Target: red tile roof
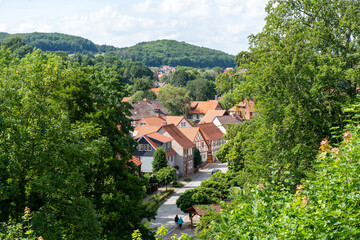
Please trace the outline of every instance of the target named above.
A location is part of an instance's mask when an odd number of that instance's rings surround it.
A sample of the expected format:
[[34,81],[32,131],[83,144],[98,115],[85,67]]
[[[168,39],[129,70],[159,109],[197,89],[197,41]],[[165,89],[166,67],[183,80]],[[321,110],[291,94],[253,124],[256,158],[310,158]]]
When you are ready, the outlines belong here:
[[197,127],[178,127],[178,128],[188,139],[194,143],[195,141],[196,136],[199,131],[199,128]]
[[214,123],[203,123],[197,125],[204,136],[206,138],[213,141],[214,140],[222,139],[224,134],[223,133]]
[[[142,136],[150,133],[157,132],[160,128],[160,126],[142,126],[140,127],[136,130],[134,130],[133,135],[134,138],[138,138]],[[135,134],[136,132],[136,136]]]
[[216,100],[209,100],[207,101],[196,101],[191,102],[190,107],[189,114],[205,114],[210,110],[220,110],[222,109],[218,101]]
[[120,102],[130,102],[128,101],[132,98],[130,97],[123,97],[122,101]]
[[129,161],[134,163],[136,166],[140,166],[142,163],[139,159],[134,156],[132,156],[132,157]]
[[227,111],[225,110],[209,110],[202,119],[201,122],[204,123],[208,123],[213,122],[214,118],[218,116],[221,116],[228,115]]
[[167,125],[160,127],[163,129],[182,147],[185,149],[187,149],[195,147],[195,144],[190,141],[174,124],[169,124],[171,125]]
[[164,143],[172,141],[173,139],[160,134],[156,132],[152,133],[145,135],[147,136],[154,139],[158,140]]
[[166,155],[167,157],[171,155],[176,154],[176,151],[172,148],[166,152]]

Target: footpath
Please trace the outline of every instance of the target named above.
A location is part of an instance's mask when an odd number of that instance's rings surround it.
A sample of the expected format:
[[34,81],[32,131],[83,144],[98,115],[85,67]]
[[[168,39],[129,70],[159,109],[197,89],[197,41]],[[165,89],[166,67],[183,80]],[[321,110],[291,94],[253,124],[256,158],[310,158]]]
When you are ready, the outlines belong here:
[[[158,228],[164,225],[168,230],[168,234],[162,239],[169,239],[176,234],[178,237],[181,233],[185,233],[189,235],[194,235],[194,230],[190,228],[190,220],[187,214],[183,213],[176,205],[176,201],[180,196],[184,192],[188,189],[191,189],[199,186],[204,179],[210,178],[212,169],[217,168],[221,169],[221,171],[226,172],[227,168],[227,164],[219,163],[208,163],[196,173],[186,176],[191,178],[193,180],[189,182],[184,182],[182,177],[179,181],[185,185],[181,188],[175,188],[173,193],[159,208],[157,214],[156,219],[151,222],[150,228]],[[181,230],[176,228],[175,224],[174,219],[176,215],[183,218],[184,222]],[[144,198],[143,202],[147,202],[152,195],[160,191],[164,191],[166,187],[160,188],[156,192],[151,195]]]

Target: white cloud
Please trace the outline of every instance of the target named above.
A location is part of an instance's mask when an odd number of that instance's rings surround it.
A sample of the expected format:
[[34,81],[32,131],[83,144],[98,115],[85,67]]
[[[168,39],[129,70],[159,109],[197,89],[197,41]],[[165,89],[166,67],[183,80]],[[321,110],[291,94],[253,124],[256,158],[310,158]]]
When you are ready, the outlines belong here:
[[216,0],[216,4],[217,3],[220,15],[225,16],[231,15],[235,15],[239,14],[243,11],[244,7],[245,6],[241,5],[241,0],[240,2],[236,0]]
[[[4,23],[0,23],[0,32],[4,32],[7,31],[7,25]],[[1,0],[0,0],[0,4],[1,2]]]
[[136,12],[147,12],[153,10],[151,7],[152,5],[152,1],[150,0],[146,0],[143,2],[137,3],[132,6],[132,9]]

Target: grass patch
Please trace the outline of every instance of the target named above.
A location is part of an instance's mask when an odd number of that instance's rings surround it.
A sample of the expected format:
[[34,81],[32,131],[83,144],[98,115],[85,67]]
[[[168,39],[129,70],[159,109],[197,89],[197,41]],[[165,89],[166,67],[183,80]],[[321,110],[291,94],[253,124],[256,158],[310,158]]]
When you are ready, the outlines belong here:
[[193,180],[189,177],[185,177],[183,180],[187,182],[189,182]]
[[185,185],[180,182],[174,181],[172,185],[172,187],[179,188],[183,187]]
[[152,211],[156,213],[161,204],[167,199],[167,197],[171,195],[174,191],[173,189],[170,189],[163,191],[156,194],[151,197],[147,203],[145,203],[146,207],[146,210]]

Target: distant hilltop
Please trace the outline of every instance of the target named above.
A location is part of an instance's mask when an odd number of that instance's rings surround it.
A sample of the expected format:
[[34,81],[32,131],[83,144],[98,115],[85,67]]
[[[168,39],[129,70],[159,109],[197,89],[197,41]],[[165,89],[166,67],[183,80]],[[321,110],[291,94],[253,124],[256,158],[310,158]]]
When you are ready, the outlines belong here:
[[148,66],[159,67],[164,65],[177,66],[187,66],[197,68],[207,68],[220,67],[225,68],[230,67],[234,67],[235,56],[223,52],[218,50],[197,46],[183,42],[179,42],[175,40],[160,40],[148,42],[142,42],[130,47],[120,48],[107,45],[98,45],[87,39],[81,37],[59,33],[38,33],[40,32],[11,34],[2,32],[0,35],[0,41],[4,41],[13,37],[19,37],[27,44],[45,51],[62,51],[71,54],[96,55],[100,54],[116,56],[123,60],[129,60],[141,62]]

